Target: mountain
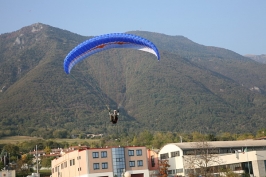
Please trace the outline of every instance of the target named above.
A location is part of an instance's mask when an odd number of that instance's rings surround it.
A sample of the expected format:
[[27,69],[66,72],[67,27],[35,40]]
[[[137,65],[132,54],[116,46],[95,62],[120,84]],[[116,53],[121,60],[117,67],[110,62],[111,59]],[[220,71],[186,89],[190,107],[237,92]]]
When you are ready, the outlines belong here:
[[[139,35],[152,41],[159,49],[162,59],[158,62],[154,56],[145,52],[127,49],[113,49],[96,54],[76,65],[72,70],[70,75],[65,74],[63,68],[63,61],[68,52],[77,45],[92,36],[83,36],[43,24],[37,23],[14,32],[0,35],[0,98],[1,124],[0,136],[18,134],[48,137],[55,136],[55,132],[67,132],[68,135],[82,132],[105,133],[132,133],[144,130],[159,131],[190,132],[197,131],[209,133],[230,132],[240,133],[247,132],[255,132],[259,129],[266,127],[264,119],[266,100],[266,66],[258,63],[247,57],[242,56],[232,51],[198,44],[182,36],[170,36],[163,34],[141,31],[129,31],[128,33]],[[110,124],[106,105],[113,109],[119,107],[120,111],[119,123],[114,126]]]
[[266,64],[266,55],[265,54],[259,55],[255,55],[247,54],[249,55],[244,55],[247,57],[251,59],[261,63]]

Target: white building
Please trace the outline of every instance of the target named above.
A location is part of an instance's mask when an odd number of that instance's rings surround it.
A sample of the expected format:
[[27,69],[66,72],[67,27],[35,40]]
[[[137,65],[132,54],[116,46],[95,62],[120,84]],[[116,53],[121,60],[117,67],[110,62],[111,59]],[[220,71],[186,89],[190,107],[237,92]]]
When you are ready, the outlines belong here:
[[[164,159],[168,160],[169,165],[168,172],[169,176],[188,176],[188,173],[192,173],[196,174],[197,167],[191,168],[191,164],[189,164],[189,159],[194,158],[200,158],[198,152],[203,149],[207,149],[206,154],[210,155],[213,154],[216,159],[219,159],[219,161],[209,163],[208,165],[212,170],[215,176],[224,176],[220,169],[231,169],[233,172],[241,174],[245,173],[253,175],[255,177],[266,177],[266,140],[245,140],[243,141],[221,141],[203,142],[199,142],[171,143],[166,145],[160,150],[159,155],[160,160]],[[204,143],[203,147],[199,146]]]

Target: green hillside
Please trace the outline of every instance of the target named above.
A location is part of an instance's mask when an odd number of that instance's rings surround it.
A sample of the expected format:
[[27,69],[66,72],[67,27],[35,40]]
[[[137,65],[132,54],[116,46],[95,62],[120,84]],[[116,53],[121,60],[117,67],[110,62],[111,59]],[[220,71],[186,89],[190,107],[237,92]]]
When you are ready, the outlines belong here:
[[[264,120],[266,100],[265,90],[266,86],[266,65],[260,64],[226,49],[205,46],[197,44],[182,36],[170,36],[154,33],[138,31],[128,32],[133,33],[153,41],[159,49],[161,56],[159,63],[153,55],[141,51],[125,49],[113,49],[96,54],[76,65],[72,70],[70,75],[65,74],[63,68],[63,61],[68,52],[79,43],[89,38],[43,24],[35,24],[11,33],[0,35],[0,98],[1,124],[0,136],[11,135],[27,135],[49,137],[56,131],[66,132],[66,137],[81,132],[106,133],[123,133],[138,132],[143,130],[160,131],[188,132],[197,131],[209,133],[226,132],[254,132],[261,128],[265,128],[266,124]],[[121,115],[119,123],[115,126],[109,123],[106,105],[109,105],[112,109],[119,107]]]

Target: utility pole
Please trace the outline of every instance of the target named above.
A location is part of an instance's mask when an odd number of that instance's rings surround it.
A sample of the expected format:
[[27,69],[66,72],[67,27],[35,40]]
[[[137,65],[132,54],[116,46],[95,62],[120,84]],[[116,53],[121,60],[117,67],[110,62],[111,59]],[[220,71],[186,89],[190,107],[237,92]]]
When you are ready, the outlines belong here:
[[37,176],[39,177],[38,168],[38,145],[36,145],[36,162]]
[[6,159],[7,153],[5,151],[4,160],[4,170],[6,170]]
[[8,163],[9,161],[8,165],[8,169],[9,168],[10,162],[10,152],[9,154]]

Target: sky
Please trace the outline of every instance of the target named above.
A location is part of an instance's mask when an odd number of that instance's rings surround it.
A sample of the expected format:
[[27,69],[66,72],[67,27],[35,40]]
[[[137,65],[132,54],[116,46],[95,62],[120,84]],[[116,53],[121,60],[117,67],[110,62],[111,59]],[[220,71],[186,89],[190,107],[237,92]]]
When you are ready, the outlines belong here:
[[41,23],[62,29],[85,36],[94,36],[108,33],[133,31],[137,30],[155,32],[173,36],[181,35],[201,45],[219,47],[231,50],[242,55],[249,54],[259,55],[266,54],[266,0],[133,0],[41,0],[0,0],[0,34],[13,32],[35,23]]

